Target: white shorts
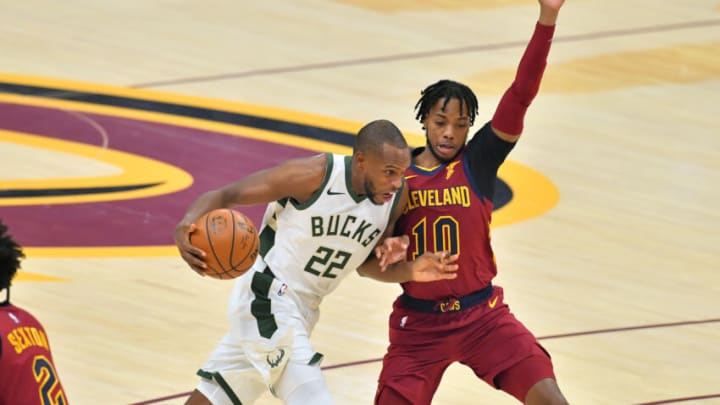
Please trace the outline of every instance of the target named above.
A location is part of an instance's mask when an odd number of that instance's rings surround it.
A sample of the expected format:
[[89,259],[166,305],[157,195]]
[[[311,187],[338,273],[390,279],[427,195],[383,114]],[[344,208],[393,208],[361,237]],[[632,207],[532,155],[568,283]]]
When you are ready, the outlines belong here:
[[[309,339],[311,331],[318,319],[318,312],[302,309],[290,286],[268,274],[263,273],[264,263],[259,259],[252,269],[235,281],[228,309],[230,329],[217,346],[206,363],[197,373],[203,378],[197,388],[214,404],[250,404],[269,389],[277,397],[284,398],[300,385],[323,378],[320,368],[322,356],[314,351]],[[310,368],[303,367],[303,373],[284,372],[288,364],[296,366],[315,366]]]

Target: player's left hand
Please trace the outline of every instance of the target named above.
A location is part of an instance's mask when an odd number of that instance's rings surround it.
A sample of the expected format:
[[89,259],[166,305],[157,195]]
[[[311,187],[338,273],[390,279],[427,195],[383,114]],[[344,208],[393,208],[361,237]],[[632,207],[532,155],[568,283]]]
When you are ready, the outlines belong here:
[[389,265],[405,260],[409,243],[409,238],[406,234],[398,237],[389,237],[384,239],[382,244],[378,246],[374,249],[375,256],[379,261],[379,267],[383,273]]
[[448,279],[455,279],[457,276],[458,265],[454,263],[459,259],[459,254],[452,255],[448,252],[427,252],[415,259],[412,264],[412,270],[411,281],[426,282]]
[[204,261],[205,253],[204,251],[194,246],[190,242],[190,234],[195,231],[196,227],[195,223],[187,223],[181,222],[176,227],[174,234],[174,238],[178,249],[183,260],[199,275],[204,276],[207,266]]

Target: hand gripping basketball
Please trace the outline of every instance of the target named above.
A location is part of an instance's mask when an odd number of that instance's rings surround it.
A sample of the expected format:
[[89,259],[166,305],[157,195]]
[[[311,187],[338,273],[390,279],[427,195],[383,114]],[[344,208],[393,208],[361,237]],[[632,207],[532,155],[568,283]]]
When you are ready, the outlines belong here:
[[219,279],[232,279],[244,274],[253,264],[257,256],[259,247],[259,239],[257,231],[251,220],[240,211],[224,208],[211,211],[201,216],[195,223],[196,228],[190,235],[190,244],[206,252],[205,260],[207,267],[204,274]]

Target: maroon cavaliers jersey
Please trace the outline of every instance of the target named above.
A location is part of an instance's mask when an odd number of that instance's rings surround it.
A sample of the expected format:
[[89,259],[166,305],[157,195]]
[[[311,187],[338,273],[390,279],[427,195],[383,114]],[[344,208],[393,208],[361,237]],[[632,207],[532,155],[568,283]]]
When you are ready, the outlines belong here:
[[44,328],[31,314],[24,310],[9,304],[0,306],[0,405],[14,405],[18,404],[29,405],[67,405],[67,400],[55,369],[47,337]]
[[431,169],[426,169],[413,165],[406,172],[406,182],[409,192],[408,206],[396,225],[395,234],[406,234],[411,238],[408,250],[408,260],[412,260],[426,251],[448,251],[459,254],[458,265],[458,278],[427,283],[407,282],[402,285],[406,294],[416,298],[431,300],[463,296],[480,290],[491,282],[497,272],[490,241],[490,223],[493,206],[494,187],[498,168],[514,145],[498,139],[488,123],[476,133],[472,140],[454,160]]

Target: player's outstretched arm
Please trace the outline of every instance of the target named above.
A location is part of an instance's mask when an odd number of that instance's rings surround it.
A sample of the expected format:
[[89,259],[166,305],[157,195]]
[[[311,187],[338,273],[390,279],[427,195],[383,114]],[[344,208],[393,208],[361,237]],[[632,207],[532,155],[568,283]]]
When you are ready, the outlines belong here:
[[411,281],[422,282],[428,282],[456,278],[458,267],[455,263],[460,255],[451,255],[447,252],[427,252],[412,261],[403,261],[388,265],[385,270],[380,269],[379,260],[376,256],[371,256],[358,270],[359,274],[365,277],[369,277],[379,281],[387,282],[400,283]]
[[540,6],[540,15],[533,34],[522,57],[518,67],[514,81],[504,94],[498,106],[492,119],[492,129],[498,137],[508,142],[516,142],[522,133],[525,113],[538,92],[544,71],[551,44],[559,11],[565,0],[539,0]]
[[184,216],[176,226],[174,233],[174,239],[182,258],[197,273],[203,275],[206,267],[204,259],[206,253],[190,244],[190,235],[195,229],[194,222],[205,213],[215,209],[224,208],[230,208],[240,205],[250,205],[267,203],[287,197],[291,197],[300,202],[307,200],[321,186],[325,173],[327,155],[322,154],[306,158],[289,160],[277,166],[254,173],[242,179],[219,188],[205,192],[192,203]]

